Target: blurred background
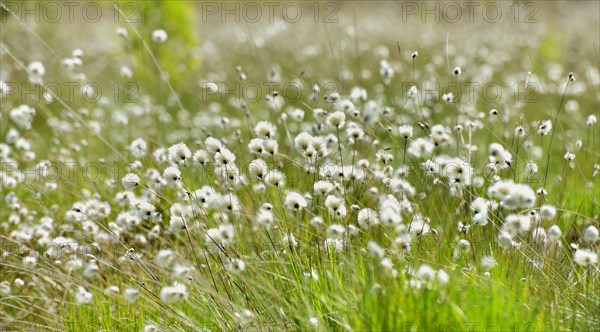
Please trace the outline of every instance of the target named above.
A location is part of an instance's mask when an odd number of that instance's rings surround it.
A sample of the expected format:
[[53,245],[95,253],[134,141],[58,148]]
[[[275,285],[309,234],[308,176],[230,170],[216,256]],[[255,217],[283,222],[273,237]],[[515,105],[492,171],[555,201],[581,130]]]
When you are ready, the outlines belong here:
[[[61,63],[76,48],[84,52],[85,80],[99,82],[101,86],[136,81],[136,94],[145,95],[169,108],[177,108],[170,90],[163,83],[150,55],[139,37],[144,39],[187,109],[193,112],[207,107],[200,96],[205,82],[237,82],[241,70],[249,80],[289,82],[300,77],[304,83],[335,82],[340,93],[347,94],[353,85],[380,83],[380,60],[387,60],[396,73],[392,86],[414,78],[418,81],[438,76],[449,77],[448,68],[463,67],[464,79],[485,82],[492,80],[510,86],[511,82],[523,81],[527,72],[540,73],[556,82],[572,71],[593,82],[598,82],[600,1],[293,1],[289,2],[197,1],[77,1],[66,3],[55,1],[3,1],[1,19],[0,81],[26,81],[26,72],[16,62],[42,61],[46,68],[46,77],[56,81],[70,79]],[[165,29],[169,40],[163,44],[151,43],[151,33],[157,29]],[[416,70],[412,70],[411,53],[419,51]],[[128,31],[128,38],[120,38],[116,32],[121,27]],[[130,68],[133,76],[123,75],[123,66]],[[503,68],[510,68],[511,74],[502,73]],[[2,107],[8,107],[15,102],[9,101]]]

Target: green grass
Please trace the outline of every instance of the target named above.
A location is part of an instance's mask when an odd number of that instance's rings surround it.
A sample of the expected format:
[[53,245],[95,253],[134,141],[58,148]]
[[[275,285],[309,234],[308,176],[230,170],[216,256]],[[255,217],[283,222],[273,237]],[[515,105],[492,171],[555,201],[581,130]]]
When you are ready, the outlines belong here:
[[[598,70],[596,50],[582,39],[577,61],[570,60],[565,47],[572,35],[543,29],[551,23],[547,17],[543,26],[532,25],[529,32],[540,43],[528,46],[518,37],[509,45],[497,45],[479,25],[471,33],[479,48],[500,58],[474,53],[456,26],[439,27],[440,37],[418,31],[398,37],[393,33],[382,36],[362,25],[357,39],[318,25],[292,28],[272,38],[258,26],[247,26],[249,38],[267,37],[264,50],[251,43],[244,46],[227,42],[228,26],[217,24],[209,27],[223,29],[212,41],[221,56],[207,56],[199,69],[196,49],[152,44],[148,36],[161,22],[126,26],[130,37],[97,54],[86,54],[82,71],[108,91],[112,82],[128,83],[118,76],[119,65],[129,56],[139,60],[133,80],[139,88],[139,104],[108,100],[108,104],[89,103],[78,96],[74,102],[37,102],[30,96],[10,95],[1,103],[0,142],[13,147],[10,157],[18,161],[22,170],[32,169],[41,159],[61,164],[56,191],[47,187],[47,179],[31,178],[13,187],[3,185],[0,195],[0,243],[3,255],[0,264],[0,282],[7,281],[13,290],[0,294],[0,330],[100,330],[141,331],[151,324],[163,330],[238,330],[509,331],[590,331],[600,329],[599,264],[585,267],[575,264],[572,243],[598,252],[600,243],[585,244],[581,236],[588,225],[599,227],[600,176],[591,176],[600,157],[598,150],[599,125],[586,126],[588,115],[599,115],[596,84],[590,73]],[[152,158],[152,151],[183,141],[193,151],[204,149],[207,136],[218,137],[237,157],[235,164],[242,168],[256,158],[246,147],[254,135],[254,124],[265,119],[277,125],[278,155],[262,157],[270,168],[280,169],[287,177],[285,188],[267,187],[264,193],[252,192],[256,179],[238,187],[220,177],[212,166],[181,165],[181,189],[169,184],[157,189],[145,173],[152,168],[162,173],[167,165]],[[506,249],[498,243],[498,234],[508,213],[527,214],[531,209],[493,209],[486,226],[472,224],[469,206],[476,197],[485,197],[492,178],[485,173],[490,143],[500,143],[514,157],[512,167],[499,171],[498,176],[539,189],[548,173],[544,203],[538,198],[533,209],[549,203],[559,210],[555,219],[540,221],[540,227],[559,226],[563,234],[553,250],[534,240],[531,230],[512,239],[520,245]],[[434,124],[454,127],[457,113],[464,132],[452,131],[453,144],[436,148],[434,155],[458,156],[470,162],[483,184],[464,187],[464,195],[451,195],[447,180],[437,183],[420,165],[427,160],[404,154],[404,139],[395,134],[400,124],[413,124],[415,138],[427,137]],[[412,236],[411,250],[398,250],[392,242],[399,236],[395,227],[379,225],[342,237],[347,241],[340,252],[325,249],[326,228],[332,224],[357,225],[357,211],[350,206],[377,208],[388,194],[405,203],[413,211],[402,211],[402,224],[408,226],[416,214],[429,218],[430,233]],[[351,121],[364,130],[365,140],[350,145],[345,134],[319,124],[312,111],[319,107],[331,113],[336,106],[323,101],[323,92],[315,103],[311,98],[312,83],[321,82],[322,89],[334,80],[343,99],[347,99],[353,86],[363,86],[381,110],[388,106],[392,112],[372,123],[346,115],[346,127]],[[509,93],[496,103],[479,96],[471,102],[464,95],[451,105],[440,100],[415,104],[403,101],[403,82],[412,81],[412,61],[407,50],[396,52],[396,38],[403,38],[398,44],[421,52],[415,66],[417,86],[425,81],[446,84],[457,80],[446,72],[464,57],[468,63],[459,79],[496,83]],[[269,68],[280,68],[281,82],[302,81],[302,98],[274,109],[262,97],[240,108],[218,94],[201,100],[199,80],[221,80],[230,87],[239,82],[235,66],[241,65],[250,83],[263,83]],[[292,213],[284,204],[286,190],[313,194],[313,184],[322,177],[306,168],[340,164],[339,149],[345,166],[366,158],[371,164],[363,180],[330,179],[339,186],[332,193],[343,198],[348,213],[345,218],[329,215],[322,196],[314,195],[304,210]],[[148,219],[119,231],[113,225],[121,212],[128,211],[115,196],[124,190],[120,179],[131,171],[142,177],[141,186],[131,191],[153,204],[164,218],[156,223]],[[11,69],[11,79],[32,88],[21,65],[34,61],[14,36],[42,35],[59,27],[42,25],[30,31],[11,19],[1,37],[7,51],[2,57],[2,67]],[[54,218],[48,241],[61,236],[71,238],[89,250],[63,253],[56,259],[45,256],[50,247],[35,231],[30,239],[21,239],[18,232],[38,227],[44,215]],[[23,102],[37,109],[31,130],[17,130],[31,145],[36,157],[31,161],[5,137],[11,128],[18,128],[9,112]],[[343,146],[329,144],[330,155],[309,162],[293,145],[293,138],[303,130],[322,136],[331,135],[344,141]],[[240,200],[240,212],[206,208],[186,194],[208,184],[221,194],[234,193]],[[108,203],[112,211],[105,216],[90,216],[93,226],[67,220],[76,204],[94,199]],[[186,6],[167,6],[181,22],[164,23],[175,43],[194,44],[199,40],[193,31],[172,35],[171,30],[186,30],[195,15],[184,10]],[[235,241],[220,251],[209,251],[205,240],[206,230],[223,224],[223,214],[235,228]],[[536,102],[523,103],[512,98],[512,83],[521,83],[530,69],[534,74]],[[174,278],[171,268],[159,267],[154,260],[159,250],[168,248],[176,253],[175,262],[193,269],[182,278]],[[195,207],[183,231],[169,231],[170,209],[176,201]],[[187,285],[188,300],[167,304],[160,299],[160,289],[177,281]],[[387,47],[397,75],[385,86],[379,74],[380,47]],[[415,272],[424,264],[448,273],[449,282],[420,282]],[[57,58],[43,56],[47,81],[68,81]],[[256,211],[266,202],[272,204],[275,221],[270,230],[256,224]],[[370,240],[383,247],[397,274],[393,276],[368,250]],[[385,184],[384,177],[402,179],[415,188],[415,195],[406,195]],[[136,159],[126,147],[139,136],[148,142],[148,155]],[[63,57],[79,44],[49,40],[50,47]],[[553,119],[553,139],[536,134],[539,121]],[[229,258],[241,258],[247,266],[240,274],[227,270],[225,261]],[[299,48],[314,43],[321,47],[318,59],[300,56]],[[280,118],[292,108],[302,108],[306,114],[302,123]],[[157,76],[158,69],[148,58],[156,54],[161,68],[175,76],[168,84]],[[571,166],[562,157],[578,138],[583,142]],[[94,294],[90,303],[78,304],[75,297],[79,285]],[[95,259],[100,271],[93,278],[83,275],[84,266]],[[128,303],[121,293],[131,287],[141,294],[135,303]],[[527,177],[522,167],[532,159],[539,165],[538,173]],[[548,69],[558,64],[565,67],[559,81],[553,81]],[[191,60],[187,76],[175,73],[181,59]],[[587,34],[587,29],[579,22],[570,27],[577,38]],[[393,161],[385,166],[375,155],[384,151],[393,155]],[[355,74],[349,81],[335,80],[342,68]],[[121,290],[119,295],[103,295],[104,288],[115,284]],[[30,253],[39,256],[35,268],[22,263]],[[150,45],[150,52],[141,46],[134,29],[138,29]],[[445,28],[451,31],[451,54],[445,52]],[[110,43],[115,26],[107,23],[102,30]],[[483,80],[479,75],[489,62],[494,74]],[[526,137],[517,139],[513,133],[517,125],[525,127]],[[150,239],[148,233],[157,224],[162,228],[157,238]],[[313,217],[323,216],[324,226],[315,227],[310,224]],[[578,79],[563,90],[569,71]],[[482,260],[491,255],[496,265],[488,269]],[[180,93],[181,110],[171,94],[171,88]],[[283,239],[290,232],[299,243],[295,246]],[[50,125],[53,121],[70,125],[69,131]],[[471,247],[459,251],[459,240],[468,240]],[[577,101],[579,110],[566,109],[569,101]],[[469,135],[467,121],[480,123]],[[406,177],[394,175],[402,166],[408,169]],[[142,168],[133,171],[128,163],[139,161]],[[467,233],[459,231],[459,223],[471,225]],[[465,144],[479,147],[467,156]],[[69,265],[80,260],[83,267],[70,270]],[[500,118],[487,114],[493,108],[500,110]],[[358,77],[361,70],[370,70],[371,77]],[[357,102],[355,107],[364,112],[367,103]],[[103,129],[96,135],[91,130],[96,124]],[[66,162],[77,162],[70,174]],[[14,279],[21,278],[26,284],[19,288]],[[116,121],[119,115],[127,118],[127,124]],[[142,55],[130,53],[133,44]],[[420,115],[423,109],[431,114],[425,118]],[[82,34],[92,27],[82,24]],[[136,114],[136,105],[147,111]],[[100,233],[112,234],[104,240]]]

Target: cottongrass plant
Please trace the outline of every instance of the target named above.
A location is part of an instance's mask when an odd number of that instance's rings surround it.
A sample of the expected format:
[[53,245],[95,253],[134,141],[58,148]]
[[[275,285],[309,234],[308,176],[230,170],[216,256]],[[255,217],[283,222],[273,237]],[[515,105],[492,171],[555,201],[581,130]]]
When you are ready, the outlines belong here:
[[[322,87],[302,81],[302,100],[293,102],[276,93],[255,101],[212,100],[208,105],[194,100],[155,100],[148,89],[138,103],[66,101],[44,89],[47,101],[36,103],[9,94],[9,87],[0,81],[0,93],[9,95],[2,105],[1,182],[2,255],[0,284],[2,325],[17,329],[27,322],[50,330],[109,329],[138,330],[362,330],[443,329],[472,323],[503,329],[597,329],[599,300],[599,157],[596,101],[572,89],[598,90],[598,80],[576,81],[571,73],[556,87],[543,71],[527,74],[527,80],[547,83],[549,105],[514,105],[507,98],[502,106],[479,99],[472,101],[446,92],[429,100],[415,84],[405,96],[395,87],[403,78],[460,82],[468,78],[478,66],[456,66],[448,77],[449,64],[430,63],[418,53],[390,54],[383,59],[365,53],[362,64],[380,72],[352,87],[318,97]],[[22,80],[38,86],[55,76],[57,63],[49,58],[27,62],[18,49],[3,47],[7,66],[25,76]],[[137,36],[153,47],[169,47],[168,32],[158,27],[147,37],[128,24],[117,31],[119,37],[129,42]],[[62,61],[70,72],[84,74],[95,58],[77,51]],[[111,170],[95,178],[68,175],[64,168],[69,163]],[[262,79],[230,62],[214,71],[233,69],[241,81]],[[522,75],[521,69],[489,67],[505,78]],[[567,101],[578,102],[580,109],[565,116]],[[267,75],[291,80],[293,69]],[[542,108],[551,121],[533,115]],[[403,104],[392,103],[398,97],[412,100]],[[119,69],[122,75],[131,79],[131,71]],[[346,70],[363,76],[358,67]]]

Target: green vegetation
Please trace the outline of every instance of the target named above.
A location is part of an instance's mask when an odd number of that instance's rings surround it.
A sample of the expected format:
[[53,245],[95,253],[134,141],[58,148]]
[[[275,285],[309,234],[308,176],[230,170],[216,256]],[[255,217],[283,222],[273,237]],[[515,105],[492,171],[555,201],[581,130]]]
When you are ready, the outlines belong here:
[[[597,123],[600,80],[597,48],[584,36],[593,34],[579,21],[563,33],[554,31],[545,15],[522,36],[523,26],[506,23],[516,33],[509,39],[506,25],[471,24],[463,36],[459,25],[441,24],[402,25],[405,33],[380,33],[379,25],[395,23],[388,7],[361,12],[362,4],[340,5],[339,24],[264,22],[255,25],[199,21],[200,6],[189,2],[137,2],[140,22],[78,22],[79,32],[69,34],[60,23],[27,26],[5,12],[1,35],[0,118],[0,330],[96,331],[307,330],[440,331],[592,331],[600,329],[599,264],[600,131]],[[53,31],[65,32],[43,45],[30,41]],[[80,82],[71,96],[63,86],[72,81]],[[566,45],[577,42],[577,60]],[[576,12],[591,12],[595,4],[588,3]],[[99,40],[86,40],[93,29]],[[48,83],[62,87],[60,96]],[[499,87],[499,96],[485,89]],[[462,86],[461,92],[443,88]]]

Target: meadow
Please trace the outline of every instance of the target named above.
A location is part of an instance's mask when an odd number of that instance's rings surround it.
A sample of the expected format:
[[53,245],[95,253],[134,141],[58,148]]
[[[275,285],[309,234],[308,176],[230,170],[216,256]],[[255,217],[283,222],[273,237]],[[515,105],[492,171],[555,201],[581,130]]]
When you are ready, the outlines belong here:
[[412,1],[222,2],[200,1],[75,1],[71,3],[0,0],[0,331],[296,331],[600,331],[600,218],[600,3],[593,1]]

